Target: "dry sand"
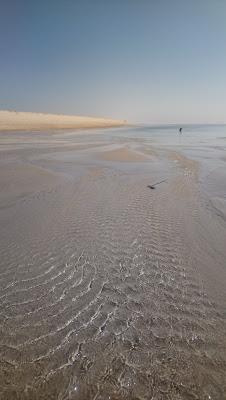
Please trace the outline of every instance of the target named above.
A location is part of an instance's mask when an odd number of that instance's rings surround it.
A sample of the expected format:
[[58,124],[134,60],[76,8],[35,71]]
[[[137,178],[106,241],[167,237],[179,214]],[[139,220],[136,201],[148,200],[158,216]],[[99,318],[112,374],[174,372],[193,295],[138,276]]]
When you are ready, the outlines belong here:
[[117,127],[121,126],[126,125],[126,122],[122,120],[118,120],[101,118],[95,118],[79,116],[68,115],[39,113],[27,112],[3,111],[0,110],[0,131],[25,130],[35,130],[58,129],[69,129],[96,128]]

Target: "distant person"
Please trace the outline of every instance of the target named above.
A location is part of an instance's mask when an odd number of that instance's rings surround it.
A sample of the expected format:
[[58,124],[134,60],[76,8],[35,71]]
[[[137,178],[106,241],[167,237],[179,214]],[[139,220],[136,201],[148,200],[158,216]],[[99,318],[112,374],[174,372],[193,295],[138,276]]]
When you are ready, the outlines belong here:
[[181,136],[182,132],[182,127],[180,127],[179,129],[179,133]]

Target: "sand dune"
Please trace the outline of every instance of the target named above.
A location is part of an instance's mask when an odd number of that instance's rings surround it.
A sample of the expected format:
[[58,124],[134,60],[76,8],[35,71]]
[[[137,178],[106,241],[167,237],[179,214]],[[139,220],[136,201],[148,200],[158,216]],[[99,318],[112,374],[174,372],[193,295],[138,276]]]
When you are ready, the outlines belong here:
[[86,128],[117,127],[122,126],[127,124],[126,121],[120,120],[109,119],[67,115],[26,112],[4,111],[0,111],[0,131],[21,130],[34,130],[57,129],[77,129]]

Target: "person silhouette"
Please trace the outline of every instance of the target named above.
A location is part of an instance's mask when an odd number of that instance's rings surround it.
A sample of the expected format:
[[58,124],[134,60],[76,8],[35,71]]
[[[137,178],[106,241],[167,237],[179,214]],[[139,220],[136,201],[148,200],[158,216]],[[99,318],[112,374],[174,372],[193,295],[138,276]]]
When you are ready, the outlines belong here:
[[182,127],[180,127],[179,130],[179,134],[182,134]]

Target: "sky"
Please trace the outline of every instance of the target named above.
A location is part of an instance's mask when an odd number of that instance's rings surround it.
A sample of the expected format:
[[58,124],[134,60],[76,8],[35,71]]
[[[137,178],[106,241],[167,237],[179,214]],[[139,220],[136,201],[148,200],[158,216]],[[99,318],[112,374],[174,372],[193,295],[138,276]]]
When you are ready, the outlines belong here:
[[226,123],[226,0],[0,0],[0,108],[21,111],[32,111],[121,118],[133,122],[160,124],[165,123]]

